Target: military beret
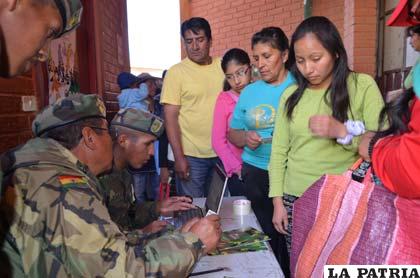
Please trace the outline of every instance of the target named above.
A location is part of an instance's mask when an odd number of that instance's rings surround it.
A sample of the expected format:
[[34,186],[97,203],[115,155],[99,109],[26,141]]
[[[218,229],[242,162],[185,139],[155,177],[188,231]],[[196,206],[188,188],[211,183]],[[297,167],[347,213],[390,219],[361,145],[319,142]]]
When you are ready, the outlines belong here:
[[60,15],[62,19],[63,27],[61,31],[57,36],[58,37],[59,37],[68,32],[69,32],[79,26],[82,14],[82,12],[83,8],[80,0],[55,0],[55,3],[59,11]]
[[159,137],[164,131],[163,121],[162,119],[147,111],[130,108],[125,109],[121,109],[115,116],[111,122],[111,126],[121,126],[135,130],[139,131]]
[[47,107],[36,116],[32,124],[32,130],[36,137],[44,133],[55,128],[63,126],[82,120],[90,118],[106,118],[106,110],[103,101],[96,95],[92,94],[88,95],[77,93],[58,100],[53,104]]

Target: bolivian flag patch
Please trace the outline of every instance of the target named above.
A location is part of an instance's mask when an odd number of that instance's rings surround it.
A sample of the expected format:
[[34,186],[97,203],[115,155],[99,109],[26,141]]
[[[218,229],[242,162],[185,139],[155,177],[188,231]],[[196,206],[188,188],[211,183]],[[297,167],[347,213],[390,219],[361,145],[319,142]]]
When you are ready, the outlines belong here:
[[58,178],[60,183],[63,187],[68,188],[82,186],[87,184],[87,180],[85,177],[77,176],[59,176]]

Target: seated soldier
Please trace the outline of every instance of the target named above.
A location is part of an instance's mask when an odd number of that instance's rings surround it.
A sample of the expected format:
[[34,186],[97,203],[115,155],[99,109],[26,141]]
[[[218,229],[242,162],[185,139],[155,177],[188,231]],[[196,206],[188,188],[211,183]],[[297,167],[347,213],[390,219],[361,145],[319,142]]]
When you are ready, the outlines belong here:
[[[45,61],[47,54],[44,48],[49,44],[51,40],[58,38],[77,27],[80,22],[82,11],[82,5],[80,0],[74,0],[36,1],[32,0],[22,1],[0,1],[0,27],[1,31],[0,42],[0,76],[4,78],[14,77],[30,70],[33,63],[37,61]],[[4,239],[10,225],[12,213],[8,212],[3,204],[2,196],[0,194],[0,247],[3,246]],[[5,254],[0,249],[0,277],[9,277],[12,275],[9,260]],[[3,173],[0,170],[0,185],[2,182]],[[14,94],[14,90],[8,92]]]
[[186,277],[194,265],[204,253],[214,248],[219,240],[221,233],[219,218],[214,216],[201,219],[195,219],[185,225],[180,232],[169,233],[151,240],[138,237],[136,233],[124,234],[111,219],[100,191],[100,185],[96,176],[112,167],[112,142],[105,117],[105,107],[102,101],[95,95],[76,94],[60,100],[37,115],[33,123],[33,131],[36,137],[25,144],[10,151],[0,158],[5,180],[0,189],[3,194],[4,202],[14,214],[12,225],[7,235],[3,249],[10,259],[15,277],[121,277],[129,276],[138,277],[152,276],[167,277]]
[[185,210],[196,207],[191,204],[191,199],[187,197],[174,197],[158,202],[144,202],[140,203],[136,202],[134,194],[132,177],[128,171],[127,167],[140,168],[148,161],[153,151],[153,143],[164,131],[163,121],[156,116],[146,111],[130,108],[123,109],[115,116],[110,125],[111,133],[114,138],[113,155],[114,153],[114,163],[112,173],[102,176],[100,181],[106,196],[104,199],[112,220],[118,224],[122,230],[127,230],[144,228],[142,232],[155,232],[164,227],[167,223],[163,221],[155,221],[160,215],[167,215],[175,211],[181,210]]

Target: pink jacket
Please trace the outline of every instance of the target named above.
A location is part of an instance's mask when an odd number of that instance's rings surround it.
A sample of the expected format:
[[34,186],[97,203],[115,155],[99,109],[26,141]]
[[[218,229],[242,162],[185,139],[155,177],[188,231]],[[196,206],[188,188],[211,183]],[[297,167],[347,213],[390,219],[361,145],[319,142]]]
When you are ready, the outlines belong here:
[[242,166],[242,161],[241,157],[243,149],[237,147],[228,141],[228,136],[229,124],[236,104],[239,96],[235,93],[231,91],[227,91],[225,92],[221,92],[218,97],[216,103],[213,117],[212,140],[212,147],[221,160],[224,166],[226,172],[229,177],[234,173],[240,171]]

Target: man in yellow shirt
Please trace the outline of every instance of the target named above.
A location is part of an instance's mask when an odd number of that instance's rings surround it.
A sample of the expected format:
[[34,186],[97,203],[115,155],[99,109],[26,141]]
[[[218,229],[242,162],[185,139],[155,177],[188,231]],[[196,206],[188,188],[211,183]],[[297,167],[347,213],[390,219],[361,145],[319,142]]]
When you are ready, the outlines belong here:
[[175,169],[177,176],[177,188],[178,194],[200,197],[206,196],[211,174],[217,158],[211,146],[211,132],[214,107],[218,93],[222,91],[224,75],[220,65],[220,59],[209,56],[212,40],[210,24],[203,18],[195,17],[183,22],[181,26],[181,32],[187,57],[179,63],[170,68],[165,77],[161,99],[161,103],[164,104],[165,124],[169,141],[173,150],[175,161]]

